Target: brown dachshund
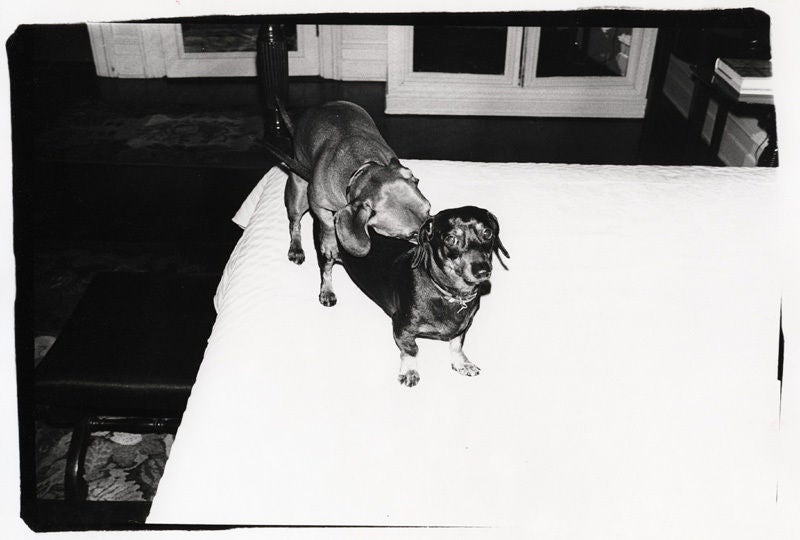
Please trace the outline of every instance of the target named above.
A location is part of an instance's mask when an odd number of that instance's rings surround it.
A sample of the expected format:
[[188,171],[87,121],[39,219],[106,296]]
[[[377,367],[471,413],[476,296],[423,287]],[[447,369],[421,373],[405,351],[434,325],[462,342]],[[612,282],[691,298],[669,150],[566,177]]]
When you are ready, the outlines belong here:
[[494,253],[505,268],[500,254],[510,257],[499,237],[499,222],[493,214],[482,208],[467,206],[442,211],[426,221],[420,231],[416,246],[407,241],[372,234],[372,248],[367,256],[359,257],[343,254],[342,263],[356,285],[391,317],[395,342],[401,353],[399,382],[407,387],[416,386],[420,377],[416,367],[417,337],[449,341],[452,368],[463,376],[479,375],[480,368],[468,360],[462,349],[465,336],[480,305],[480,296],[488,290],[492,269],[492,257]]
[[[364,256],[370,251],[371,244],[368,227],[382,235],[399,238],[413,239],[429,215],[430,204],[417,187],[418,181],[410,170],[402,165],[380,134],[368,113],[353,103],[338,101],[311,109],[293,126],[284,109],[282,115],[294,138],[294,170],[287,181],[285,192],[285,203],[290,224],[289,259],[300,265],[306,258],[301,243],[300,226],[301,218],[310,208],[315,218],[315,238],[321,274],[319,301],[326,306],[335,306],[336,298],[332,284],[332,266],[340,259],[339,242],[345,252],[357,257]],[[303,178],[298,171],[306,171],[310,178]]]

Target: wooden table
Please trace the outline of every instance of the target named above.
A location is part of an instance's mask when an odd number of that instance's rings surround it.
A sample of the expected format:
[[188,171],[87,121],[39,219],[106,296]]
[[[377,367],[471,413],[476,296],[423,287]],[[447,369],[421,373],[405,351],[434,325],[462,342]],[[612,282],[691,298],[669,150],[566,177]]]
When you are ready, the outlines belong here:
[[708,152],[716,161],[728,115],[731,111],[756,117],[761,127],[767,132],[767,145],[758,159],[758,166],[769,166],[774,167],[778,165],[777,141],[774,100],[772,95],[754,94],[740,94],[723,80],[715,75],[713,68],[701,66],[692,66],[692,77],[694,86],[688,118],[686,149],[689,148],[701,138],[709,102],[712,97],[718,106]]

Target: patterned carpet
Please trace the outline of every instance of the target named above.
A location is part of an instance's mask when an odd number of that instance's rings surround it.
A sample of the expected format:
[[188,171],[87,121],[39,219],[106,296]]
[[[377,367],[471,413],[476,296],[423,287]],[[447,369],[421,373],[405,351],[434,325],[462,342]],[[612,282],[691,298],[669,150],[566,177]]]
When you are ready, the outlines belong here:
[[52,161],[105,162],[120,163],[239,167],[262,167],[266,162],[266,155],[260,144],[263,134],[263,121],[261,116],[240,111],[179,111],[167,113],[141,110],[133,111],[100,102],[86,101],[63,111],[36,140],[36,152],[40,159]]
[[[85,460],[85,477],[88,487],[87,499],[91,501],[150,501],[154,496],[174,439],[173,435],[135,434],[108,432],[94,432],[91,437]],[[37,460],[36,478],[37,482],[37,498],[42,499],[63,499],[66,456],[71,437],[71,430],[38,425],[36,434]]]

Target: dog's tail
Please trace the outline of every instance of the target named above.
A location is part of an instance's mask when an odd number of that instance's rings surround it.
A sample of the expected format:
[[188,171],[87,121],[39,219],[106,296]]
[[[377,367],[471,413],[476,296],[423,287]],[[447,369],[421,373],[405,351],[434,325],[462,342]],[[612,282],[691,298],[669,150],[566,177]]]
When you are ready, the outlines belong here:
[[[312,171],[292,156],[285,149],[269,140],[269,137],[264,137],[263,143],[266,149],[275,157],[282,162],[288,169],[307,181],[311,181]],[[276,95],[275,102],[281,117],[292,139],[294,138],[294,125],[286,109],[280,100]]]
[[286,126],[289,133],[293,139],[295,133],[293,121],[291,119],[286,109],[278,96],[275,96],[276,105],[282,120]]
[[286,168],[295,173],[305,180],[310,182],[312,177],[312,173],[310,169],[305,166],[298,161],[281,148],[265,138],[263,142],[266,149],[276,158],[284,164]]

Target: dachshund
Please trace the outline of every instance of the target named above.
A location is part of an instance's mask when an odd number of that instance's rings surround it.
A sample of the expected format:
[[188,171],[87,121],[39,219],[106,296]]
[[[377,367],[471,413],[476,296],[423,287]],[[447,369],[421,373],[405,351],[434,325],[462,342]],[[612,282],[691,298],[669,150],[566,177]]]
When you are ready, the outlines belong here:
[[371,242],[368,227],[383,236],[414,240],[421,226],[430,215],[430,204],[418,188],[418,180],[408,168],[404,167],[380,134],[373,120],[364,109],[352,103],[337,101],[309,109],[294,126],[283,106],[277,104],[294,142],[294,159],[283,159],[292,170],[286,184],[284,200],[289,221],[290,239],[288,259],[301,265],[306,258],[301,243],[301,218],[310,209],[315,218],[315,240],[321,276],[319,302],[325,306],[334,306],[337,300],[332,286],[332,268],[340,258],[340,245],[350,256],[363,257],[371,250]]
[[493,253],[504,268],[508,269],[500,256],[510,257],[500,238],[499,221],[490,211],[472,205],[441,211],[425,221],[419,232],[417,246],[406,240],[389,238],[373,233],[371,251],[362,258],[343,253],[342,263],[353,282],[391,318],[394,338],[401,358],[398,380],[403,386],[414,387],[420,379],[416,364],[417,349],[416,338],[426,338],[449,342],[452,369],[464,376],[477,376],[481,369],[466,357],[462,349],[465,337],[479,308],[481,295],[489,291]]

